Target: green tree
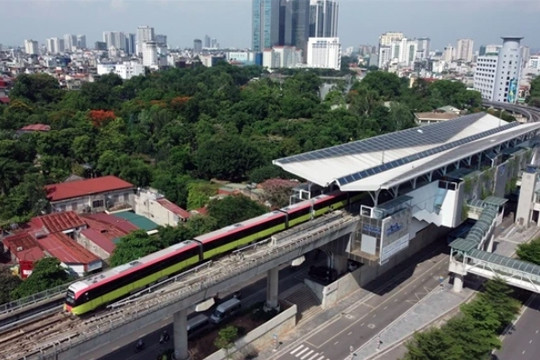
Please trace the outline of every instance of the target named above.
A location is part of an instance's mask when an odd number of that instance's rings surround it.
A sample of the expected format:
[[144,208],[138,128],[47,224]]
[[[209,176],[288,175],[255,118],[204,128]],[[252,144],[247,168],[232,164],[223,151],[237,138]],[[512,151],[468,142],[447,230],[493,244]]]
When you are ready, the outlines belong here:
[[371,71],[373,72],[368,72],[359,85],[365,89],[375,91],[379,97],[385,100],[392,100],[397,98],[401,95],[402,91],[403,83],[401,79],[395,74],[383,71]]
[[10,98],[22,98],[34,103],[43,105],[58,102],[65,93],[60,88],[58,81],[53,77],[44,73],[39,73],[37,74],[22,74],[17,77],[10,92]]
[[230,326],[225,327],[218,332],[218,336],[214,342],[215,346],[221,349],[224,349],[229,358],[229,351],[233,346],[235,341],[238,337],[238,328],[232,325],[228,325]]
[[158,237],[152,237],[143,230],[137,230],[121,238],[111,256],[110,261],[111,266],[117,266],[132,261],[161,249],[165,247]]
[[218,185],[203,181],[194,181],[187,185],[188,192],[187,205],[187,209],[191,210],[203,207],[209,202],[209,198],[217,194]]
[[75,276],[69,274],[66,269],[62,267],[59,260],[53,257],[47,257],[38,261],[34,264],[34,268],[31,275],[14,290],[10,293],[12,298],[19,298],[26,297],[31,295],[68,282],[74,280]]
[[533,263],[540,266],[540,238],[538,238],[528,243],[523,243],[518,245],[516,253],[520,259],[529,262]]
[[209,215],[217,220],[217,224],[220,228],[252,218],[265,213],[268,209],[245,196],[241,195],[231,195],[220,200],[216,199],[211,201],[208,206],[208,211]]
[[414,334],[413,339],[406,344],[407,353],[403,358],[403,360],[462,360],[465,355],[462,348],[456,343],[451,333],[450,333],[444,329],[431,328],[423,332],[418,332]]
[[240,181],[246,178],[249,171],[261,165],[261,155],[257,148],[239,136],[231,135],[218,135],[203,143],[195,153],[195,163],[200,174],[207,179],[214,178],[235,181]]
[[190,217],[185,226],[189,230],[190,238],[194,238],[195,237],[215,230],[219,228],[217,224],[217,220],[211,216],[199,215],[195,215]]
[[530,106],[540,107],[540,76],[536,76],[531,82],[530,94],[527,100]]
[[484,291],[479,295],[479,299],[484,301],[490,304],[497,315],[497,318],[500,323],[500,330],[510,323],[515,317],[519,311],[521,305],[518,300],[511,297],[513,291],[505,282],[505,281],[499,278],[495,278],[487,281],[484,286]]
[[473,319],[467,316],[458,316],[449,320],[443,330],[448,332],[453,337],[459,348],[463,351],[461,359],[466,360],[476,360],[485,358],[493,349],[500,348],[501,343],[496,333],[487,331],[480,326],[480,324]]
[[0,304],[6,303],[11,301],[16,298],[11,297],[11,292],[15,290],[21,284],[22,280],[17,276],[13,275],[8,267],[0,267],[0,287],[3,289],[0,293]]

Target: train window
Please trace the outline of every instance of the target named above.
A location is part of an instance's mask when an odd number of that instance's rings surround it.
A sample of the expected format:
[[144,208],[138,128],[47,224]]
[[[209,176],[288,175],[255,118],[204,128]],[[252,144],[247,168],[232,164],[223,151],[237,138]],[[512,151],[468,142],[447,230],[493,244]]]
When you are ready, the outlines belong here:
[[70,290],[68,290],[66,296],[66,302],[71,305],[75,303],[75,298],[74,293]]

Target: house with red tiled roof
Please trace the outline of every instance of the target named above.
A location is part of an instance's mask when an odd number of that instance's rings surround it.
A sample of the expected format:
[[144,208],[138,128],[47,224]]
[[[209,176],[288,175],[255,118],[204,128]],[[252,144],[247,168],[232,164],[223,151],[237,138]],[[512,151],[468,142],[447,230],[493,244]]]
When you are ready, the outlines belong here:
[[88,228],[81,231],[76,240],[87,249],[101,258],[106,259],[110,257],[115,248],[116,241],[120,238],[138,229],[135,225],[124,219],[111,215],[103,213],[96,214],[87,214],[81,215],[84,220],[87,224]]
[[89,226],[74,212],[64,212],[45,215],[33,218],[22,231],[4,238],[3,242],[8,249],[12,257],[19,264],[21,277],[25,278],[31,274],[34,262],[46,256],[56,257],[64,266],[80,276],[86,273],[101,269],[102,263],[100,258],[75,241],[80,232],[85,230]]
[[19,275],[24,279],[28,277],[32,272],[34,262],[46,256],[43,250],[39,245],[33,236],[26,232],[22,232],[5,238],[2,241],[13,261],[17,262],[19,266]]
[[117,209],[131,209],[133,205],[133,198],[135,189],[134,185],[115,176],[106,176],[76,181],[72,181],[55,184],[46,185],[45,190],[53,211],[59,212],[72,210],[78,213],[93,213],[107,211],[111,211]]
[[19,134],[25,133],[40,132],[47,132],[51,130],[51,129],[50,125],[40,124],[31,124],[23,127],[16,132]]
[[150,189],[139,189],[134,198],[134,209],[135,213],[146,217],[161,226],[177,226],[179,222],[184,222],[190,217],[190,213],[167,199],[162,194],[158,194],[157,190],[149,188]]

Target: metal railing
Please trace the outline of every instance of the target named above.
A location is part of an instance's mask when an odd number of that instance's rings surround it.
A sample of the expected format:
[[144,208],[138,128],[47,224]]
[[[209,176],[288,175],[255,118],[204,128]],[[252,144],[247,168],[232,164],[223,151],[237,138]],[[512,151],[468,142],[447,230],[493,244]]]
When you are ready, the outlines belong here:
[[26,306],[28,306],[49,298],[51,298],[66,293],[67,289],[72,282],[63,284],[47,290],[34,294],[30,296],[26,297],[3,304],[0,305],[0,316],[20,309]]
[[285,240],[280,241],[278,245],[273,245],[272,242],[267,242],[268,246],[249,247],[243,252],[237,252],[223,259],[213,263],[202,271],[193,273],[197,275],[192,278],[188,276],[180,282],[174,282],[179,286],[173,291],[150,297],[140,297],[121,308],[114,310],[112,316],[104,316],[101,321],[92,323],[86,322],[87,328],[79,330],[76,334],[69,334],[63,338],[43,343],[33,354],[26,354],[27,358],[33,355],[41,356],[61,352],[85,342],[94,337],[113,330],[137,319],[155,312],[198,293],[204,289],[208,289],[229,278],[245,273],[261,264],[276,259],[284,254],[301,248],[323,236],[329,231],[339,229],[352,223],[358,221],[358,217],[345,216],[324,224],[304,233],[303,236],[296,234]]

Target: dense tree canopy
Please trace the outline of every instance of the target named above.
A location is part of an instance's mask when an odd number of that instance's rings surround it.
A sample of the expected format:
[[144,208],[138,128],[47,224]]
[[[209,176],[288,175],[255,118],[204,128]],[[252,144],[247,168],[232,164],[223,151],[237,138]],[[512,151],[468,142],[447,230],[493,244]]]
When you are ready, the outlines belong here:
[[521,260],[527,261],[535,264],[540,266],[540,238],[538,238],[528,243],[523,243],[518,245],[516,253]]
[[8,267],[0,267],[0,283],[2,287],[2,291],[0,291],[0,304],[6,303],[16,299],[10,294],[21,284],[22,280],[17,276],[12,274]]
[[68,273],[66,269],[61,266],[59,260],[53,257],[46,257],[34,263],[34,268],[31,275],[15,289],[11,293],[11,299],[26,297],[31,295],[68,282],[74,280],[75,276]]
[[[350,90],[347,81],[336,81],[326,99],[320,99],[321,71],[289,70],[270,76],[259,67],[236,67],[221,63],[211,68],[169,69],[123,81],[114,74],[102,76],[92,83],[85,83],[80,91],[61,90],[55,78],[47,75],[21,75],[15,82],[9,105],[0,105],[0,190],[0,219],[4,225],[22,220],[43,210],[43,195],[35,191],[36,185],[62,181],[72,173],[84,176],[116,175],[138,186],[153,186],[179,205],[194,208],[201,207],[207,200],[196,194],[190,184],[195,181],[216,178],[220,180],[261,182],[270,178],[287,176],[280,169],[271,165],[273,159],[415,126],[413,112],[431,110],[436,107],[449,104],[475,111],[480,103],[477,93],[466,90],[462,84],[450,81],[427,82],[419,78],[411,88],[408,80],[386,72],[370,71],[362,81],[354,81]],[[50,124],[51,131],[17,135],[16,131],[25,125],[34,123]]]
[[493,349],[500,348],[501,342],[497,335],[514,319],[520,308],[520,303],[511,296],[512,290],[501,279],[487,280],[483,292],[478,295],[476,299],[461,306],[461,313],[439,329],[434,328],[414,335],[413,339],[407,345],[408,351],[403,360],[428,360],[467,359],[474,360],[487,358]]
[[222,199],[216,199],[211,201],[208,206],[208,211],[210,216],[216,219],[219,228],[261,215],[268,212],[268,208],[263,206],[243,195],[231,195],[233,196],[228,196]]
[[164,244],[162,244],[159,237],[148,235],[146,231],[142,230],[137,230],[121,238],[116,247],[110,259],[110,266],[117,266],[139,258],[164,248]]
[[532,106],[540,108],[540,76],[536,76],[531,83],[530,95],[527,100],[529,105]]

